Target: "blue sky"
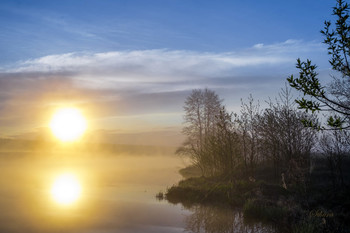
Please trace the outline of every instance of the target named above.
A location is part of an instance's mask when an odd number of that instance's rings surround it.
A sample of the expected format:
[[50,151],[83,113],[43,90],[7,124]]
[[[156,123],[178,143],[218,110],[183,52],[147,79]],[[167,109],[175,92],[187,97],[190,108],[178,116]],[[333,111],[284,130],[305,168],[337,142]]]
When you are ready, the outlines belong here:
[[320,31],[325,16],[329,16],[333,1],[317,1],[313,0],[293,1],[209,1],[177,0],[141,1],[99,0],[35,1],[25,0],[19,1],[13,0],[9,1],[3,0],[0,4],[0,21],[1,35],[0,40],[1,64],[10,64],[17,61],[48,55],[82,51],[86,52],[104,52],[113,50],[133,50],[156,49],[189,50],[211,52],[225,52],[248,47],[260,43],[268,44],[285,41],[291,39],[310,41],[315,40],[320,42]]
[[181,128],[183,101],[193,88],[207,87],[216,91],[222,97],[230,110],[238,111],[241,98],[245,98],[251,93],[260,101],[275,96],[289,75],[296,72],[295,65],[296,58],[310,58],[319,65],[321,77],[327,80],[329,71],[326,50],[319,32],[323,27],[324,20],[332,18],[331,11],[336,1],[299,0],[295,1],[201,1],[188,0],[130,1],[114,0],[18,1],[2,0],[0,4],[0,126],[4,135],[32,134],[45,128],[45,118],[56,105],[77,105],[90,114],[91,128],[116,137],[115,141],[126,142],[123,138],[139,138],[138,143],[145,142],[145,135],[157,135],[163,139],[165,134],[169,140],[178,136]]

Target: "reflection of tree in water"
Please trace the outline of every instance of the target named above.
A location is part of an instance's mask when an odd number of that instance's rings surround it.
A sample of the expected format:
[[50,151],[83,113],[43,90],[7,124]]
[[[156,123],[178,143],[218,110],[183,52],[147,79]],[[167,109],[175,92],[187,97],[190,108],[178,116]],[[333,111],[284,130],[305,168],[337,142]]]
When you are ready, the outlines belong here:
[[273,227],[264,225],[261,223],[248,223],[244,221],[242,212],[233,210],[228,208],[220,208],[208,206],[193,206],[190,210],[194,213],[186,217],[186,226],[185,230],[189,232],[200,233],[260,233],[271,233],[276,231]]

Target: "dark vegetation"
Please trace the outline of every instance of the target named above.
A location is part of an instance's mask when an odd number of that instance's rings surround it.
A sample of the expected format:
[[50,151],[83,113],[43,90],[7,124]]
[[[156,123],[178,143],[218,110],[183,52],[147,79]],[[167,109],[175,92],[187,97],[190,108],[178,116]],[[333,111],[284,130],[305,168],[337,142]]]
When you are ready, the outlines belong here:
[[198,167],[194,165],[189,165],[191,166],[188,166],[179,170],[179,172],[184,178],[199,177],[201,176],[201,171]]
[[[325,21],[325,28],[321,32],[325,37],[324,41],[331,57],[329,61],[335,74],[330,84],[323,85],[317,78],[316,65],[312,65],[310,60],[303,62],[298,59],[296,67],[300,70],[298,79],[292,76],[287,79],[291,87],[302,93],[304,97],[295,100],[287,86],[283,89],[275,100],[268,100],[268,107],[261,109],[259,103],[250,96],[246,102],[242,101],[240,113],[229,113],[216,93],[210,90],[193,90],[186,100],[184,106],[185,115],[183,133],[186,137],[184,144],[177,150],[178,154],[192,158],[192,167],[182,169],[181,173],[187,178],[197,173],[197,177],[189,178],[168,189],[166,197],[170,202],[183,204],[188,207],[199,204],[221,205],[242,208],[245,217],[278,224],[282,227],[282,232],[348,232],[350,228],[350,189],[349,185],[350,171],[350,67],[350,40],[349,5],[342,0],[338,0],[332,12],[337,19],[334,25],[330,22]],[[326,121],[322,116],[319,112],[327,112]]]
[[[172,203],[180,203],[189,209],[199,204],[204,205],[238,208],[242,209],[247,220],[255,220],[270,223],[277,224],[281,232],[347,232],[349,225],[350,191],[348,187],[334,189],[332,185],[331,171],[328,169],[327,160],[318,155],[314,158],[312,158],[313,164],[312,172],[308,174],[308,180],[306,188],[298,184],[284,188],[281,179],[275,179],[272,165],[261,165],[257,167],[256,172],[255,180],[242,177],[234,181],[221,176],[195,177],[180,181],[177,185],[169,188],[166,194],[166,199]],[[350,159],[346,159],[342,168],[350,168]],[[345,170],[344,174],[348,181],[350,177],[350,169]],[[306,229],[314,229],[311,231],[303,231]]]

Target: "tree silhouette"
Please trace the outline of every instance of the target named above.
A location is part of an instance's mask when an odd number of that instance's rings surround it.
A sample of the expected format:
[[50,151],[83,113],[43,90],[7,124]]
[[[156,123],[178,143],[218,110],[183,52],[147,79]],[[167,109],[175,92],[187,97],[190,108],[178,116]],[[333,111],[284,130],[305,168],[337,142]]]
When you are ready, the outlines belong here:
[[[291,87],[303,93],[306,98],[296,99],[300,109],[313,112],[318,111],[330,112],[327,122],[327,125],[333,128],[344,129],[350,128],[350,67],[349,63],[350,55],[350,37],[349,4],[341,0],[337,0],[337,4],[333,9],[333,14],[337,19],[333,25],[330,21],[324,21],[324,30],[320,31],[325,37],[324,42],[328,47],[328,53],[331,57],[329,60],[333,70],[339,75],[337,76],[333,75],[333,80],[331,84],[327,85],[323,85],[318,78],[318,73],[316,72],[317,66],[313,64],[310,60],[304,61],[297,59],[296,69],[299,69],[299,77],[296,78],[292,75],[287,79]],[[304,126],[314,127],[320,129],[325,128],[318,123],[308,120],[303,120]]]
[[215,130],[217,123],[217,116],[219,115],[222,105],[221,106],[222,101],[215,92],[207,89],[204,90],[196,89],[192,90],[191,94],[186,98],[184,108],[185,113],[184,118],[185,127],[183,129],[183,134],[187,136],[186,140],[183,144],[177,151],[178,154],[182,154],[189,155],[194,165],[198,166],[204,175],[206,169],[206,165],[212,160],[208,157],[209,155],[204,149],[210,136]]

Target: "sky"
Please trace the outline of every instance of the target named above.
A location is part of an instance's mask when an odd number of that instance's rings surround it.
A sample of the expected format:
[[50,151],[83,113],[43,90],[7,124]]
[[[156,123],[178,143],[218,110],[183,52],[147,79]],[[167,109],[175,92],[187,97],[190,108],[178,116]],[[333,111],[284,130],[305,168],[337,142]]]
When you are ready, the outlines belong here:
[[80,108],[88,118],[89,130],[87,134],[90,139],[124,144],[179,145],[183,139],[181,133],[184,100],[195,88],[210,88],[220,95],[229,111],[239,111],[240,99],[245,99],[251,94],[260,101],[275,97],[284,86],[287,77],[297,72],[295,65],[297,58],[310,59],[318,65],[321,80],[329,80],[330,67],[326,49],[320,31],[323,27],[323,22],[332,18],[331,14],[335,1],[304,0],[282,1],[254,1],[158,0],[62,0],[58,1],[36,0],[1,0],[0,8],[0,137],[42,138],[47,134],[50,115],[56,107],[71,106]]

